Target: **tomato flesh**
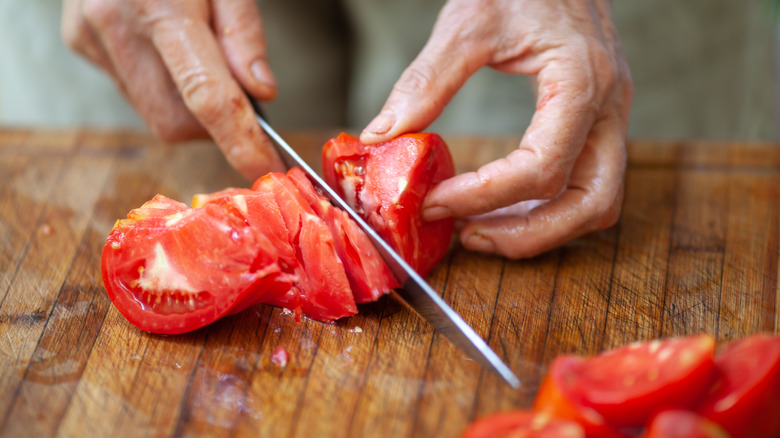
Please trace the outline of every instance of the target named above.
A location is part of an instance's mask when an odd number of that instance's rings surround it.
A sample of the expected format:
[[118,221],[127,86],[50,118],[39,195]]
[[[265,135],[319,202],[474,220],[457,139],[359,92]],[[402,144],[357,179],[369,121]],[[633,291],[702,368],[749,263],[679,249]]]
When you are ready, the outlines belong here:
[[[116,223],[104,247],[102,262],[103,279],[109,296],[117,309],[131,322],[143,330],[160,333],[181,333],[202,327],[223,316],[235,313],[255,304],[264,303],[295,310],[296,315],[328,321],[356,314],[358,303],[374,301],[399,285],[367,237],[344,212],[334,207],[317,192],[300,169],[292,169],[287,174],[273,173],[258,179],[251,189],[229,188],[213,193],[194,196],[192,208],[163,196],[157,196]],[[339,186],[352,187],[355,198],[375,199],[369,205],[376,211],[376,199],[385,199],[381,185],[388,185],[397,192],[388,214],[380,215],[381,232],[424,275],[440,260],[448,246],[452,231],[451,220],[429,225],[422,222],[419,211],[423,197],[432,184],[454,173],[451,157],[441,139],[426,134],[411,143],[406,139],[385,143],[381,153],[404,160],[402,171],[386,172],[380,168],[389,164],[368,154],[366,160],[356,156],[349,166],[350,171],[334,176]],[[356,148],[367,149],[358,142]]]
[[424,197],[435,184],[454,175],[454,165],[446,145],[438,135],[430,133],[403,135],[391,141],[373,145],[364,145],[356,138],[343,133],[330,141],[323,147],[323,172],[326,180],[377,232],[386,241],[421,275],[426,276],[441,260],[447,251],[454,228],[454,219],[450,218],[432,222],[422,221],[421,210]]
[[698,408],[698,413],[721,425],[734,437],[780,437],[780,337],[760,334],[730,344],[716,357],[715,362],[718,378],[707,395]]
[[542,438],[546,437],[553,438],[585,438],[585,432],[581,426],[574,422],[566,420],[554,418],[542,413],[522,410],[515,410],[482,417],[473,423],[462,433],[461,438]]
[[263,294],[281,272],[276,264],[269,264],[259,267],[254,264],[259,233],[234,216],[213,205],[198,209],[181,209],[168,215],[173,210],[159,209],[154,204],[166,199],[157,196],[148,210],[143,206],[131,212],[128,219],[118,221],[108,238],[102,254],[102,272],[108,295],[119,311],[139,328],[152,332],[172,334],[185,332],[202,327],[227,314],[247,301],[247,294]]

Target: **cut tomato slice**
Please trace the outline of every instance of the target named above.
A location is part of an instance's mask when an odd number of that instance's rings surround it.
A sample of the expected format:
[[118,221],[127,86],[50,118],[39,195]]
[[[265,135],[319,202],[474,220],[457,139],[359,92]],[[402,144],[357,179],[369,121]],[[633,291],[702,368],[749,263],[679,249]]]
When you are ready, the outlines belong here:
[[306,175],[301,169],[293,168],[288,172],[288,176],[299,189],[317,215],[325,220],[333,236],[339,257],[343,263],[356,303],[362,303],[373,302],[400,285],[386,265],[376,249],[368,238],[343,210],[333,206],[325,197],[318,194]]
[[[108,237],[102,256],[102,275],[109,297],[119,311],[139,328],[151,332],[172,334],[185,332],[202,327],[225,315],[240,310],[254,302],[256,297],[270,291],[281,269],[274,263],[259,267],[254,265],[258,243],[262,238],[258,232],[236,217],[213,205],[193,210],[158,195],[151,203],[131,212],[132,219],[119,220]],[[171,205],[176,208],[161,208],[160,203]]]
[[746,437],[780,437],[780,337],[760,334],[730,344],[716,357],[715,362],[718,378],[707,395],[698,408],[700,414],[721,425],[735,438]]
[[[713,422],[690,411],[678,410],[662,411],[654,417],[650,423],[643,438],[729,438],[729,434],[722,428]],[[774,435],[754,435],[757,437],[768,437]]]
[[581,426],[575,422],[554,418],[542,413],[523,410],[516,410],[489,415],[481,418],[474,422],[462,433],[461,438],[586,438],[585,432]]
[[331,140],[323,148],[323,172],[326,180],[377,232],[385,240],[420,274],[425,276],[440,262],[448,249],[454,227],[454,220],[450,218],[433,222],[423,222],[421,214],[421,208],[424,197],[435,184],[454,175],[454,166],[447,146],[438,135],[429,133],[404,135],[390,141],[374,145],[364,145],[356,138],[343,133],[338,137]]
[[268,304],[285,307],[315,319],[328,322],[339,318],[356,314],[357,308],[343,264],[339,258],[333,236],[325,222],[317,215],[299,189],[286,174],[272,173],[257,180],[253,186],[253,190],[272,193],[278,205],[288,232],[288,243],[295,251],[296,263],[293,268],[297,275],[297,280],[288,293],[279,298],[267,301]]
[[[639,427],[644,425],[654,413],[662,409],[691,408],[699,402],[714,378],[714,339],[707,335],[694,336],[636,343],[612,350],[591,358],[574,358],[563,356],[553,361],[549,375],[552,384],[560,393],[560,397],[576,410],[589,409],[603,418],[607,425],[615,427]],[[540,401],[540,408],[557,414],[558,408],[548,402]]]

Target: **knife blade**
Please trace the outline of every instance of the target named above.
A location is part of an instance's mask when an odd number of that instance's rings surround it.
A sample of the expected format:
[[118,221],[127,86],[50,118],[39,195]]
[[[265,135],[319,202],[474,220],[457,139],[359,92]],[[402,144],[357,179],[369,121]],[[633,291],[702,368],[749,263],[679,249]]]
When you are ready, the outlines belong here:
[[345,211],[358,225],[377,249],[383,259],[403,287],[397,293],[410,307],[457,347],[463,350],[470,358],[502,379],[516,389],[520,387],[520,381],[511,370],[486,343],[440,296],[431,286],[410,267],[392,247],[388,244],[346,203],[295,151],[267,122],[257,101],[250,97],[249,99],[255,111],[258,123],[271,139],[284,163],[288,168],[297,166],[305,172],[315,187],[336,206]]

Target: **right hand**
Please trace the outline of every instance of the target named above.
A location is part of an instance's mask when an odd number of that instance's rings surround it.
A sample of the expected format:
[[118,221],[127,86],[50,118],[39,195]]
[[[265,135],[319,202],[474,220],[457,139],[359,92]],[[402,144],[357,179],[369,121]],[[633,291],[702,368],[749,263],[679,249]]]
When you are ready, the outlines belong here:
[[276,96],[276,83],[267,62],[265,42],[260,15],[254,0],[63,0],[62,33],[68,45],[107,72],[154,133],[167,143],[211,136],[232,166],[251,180],[271,171],[278,171],[284,168],[269,139],[261,130],[242,88],[259,100],[270,100]]

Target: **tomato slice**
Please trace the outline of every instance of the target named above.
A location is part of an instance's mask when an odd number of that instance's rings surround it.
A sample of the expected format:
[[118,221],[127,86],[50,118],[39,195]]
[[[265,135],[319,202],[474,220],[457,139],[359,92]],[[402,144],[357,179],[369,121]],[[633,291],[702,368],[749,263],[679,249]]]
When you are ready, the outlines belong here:
[[158,196],[140,208],[132,211],[125,220],[119,220],[108,237],[102,256],[102,274],[108,295],[118,310],[130,321],[143,330],[158,333],[175,334],[197,329],[254,302],[256,297],[271,290],[280,271],[278,265],[272,263],[260,267],[255,264],[258,243],[262,238],[256,230],[248,226],[238,218],[213,205],[191,210],[183,204]]
[[521,410],[516,410],[489,415],[481,418],[474,422],[462,433],[461,438],[585,438],[585,432],[581,426],[575,422],[554,418],[543,413]]
[[448,249],[454,228],[454,220],[450,218],[433,222],[423,222],[421,215],[421,208],[424,197],[435,184],[454,175],[454,166],[447,146],[438,135],[430,133],[404,135],[390,141],[374,145],[364,145],[356,138],[343,133],[330,141],[323,147],[323,173],[326,180],[419,274],[425,276],[440,262]]
[[346,272],[356,303],[364,303],[376,301],[383,295],[400,286],[369,239],[349,217],[345,212],[334,206],[324,197],[318,194],[306,175],[301,169],[293,168],[288,172],[288,176],[299,189],[317,215],[325,220],[333,236],[339,257],[344,264]]
[[[729,438],[730,435],[722,428],[713,422],[690,411],[680,410],[670,410],[661,412],[655,416],[650,423],[644,435],[641,436],[644,438]],[[767,437],[775,435],[753,435],[755,436]]]
[[730,344],[714,359],[718,378],[707,395],[698,408],[700,414],[721,425],[734,437],[780,437],[780,337],[763,334],[759,334]]
[[[279,298],[265,301],[270,304],[291,309],[298,315],[304,314],[311,318],[328,322],[339,318],[356,314],[357,308],[343,264],[338,255],[333,235],[325,221],[316,214],[303,194],[287,174],[271,173],[257,180],[253,186],[253,190],[268,193],[272,193],[281,213],[288,232],[288,243],[295,251],[296,261],[293,268],[297,276],[297,280],[288,293]],[[307,196],[317,196],[314,191]]]
[[639,427],[644,425],[654,413],[662,409],[691,408],[699,402],[714,378],[714,339],[707,335],[701,335],[632,344],[612,350],[591,358],[574,358],[565,355],[553,361],[549,375],[552,384],[559,392],[566,409],[561,408],[545,399],[536,401],[539,409],[566,416],[571,415],[571,408],[575,412],[595,412],[611,427]]

